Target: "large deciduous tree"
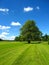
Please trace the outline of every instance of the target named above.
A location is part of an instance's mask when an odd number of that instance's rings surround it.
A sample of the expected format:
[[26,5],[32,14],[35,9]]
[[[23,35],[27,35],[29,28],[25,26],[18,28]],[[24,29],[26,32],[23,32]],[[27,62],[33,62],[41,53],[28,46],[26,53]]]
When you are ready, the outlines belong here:
[[26,21],[26,22],[22,27],[20,30],[21,32],[20,36],[21,34],[28,42],[29,43],[31,42],[29,41],[36,39],[34,40],[40,39],[41,35],[41,31],[39,29],[36,25],[35,21],[34,20],[30,20]]

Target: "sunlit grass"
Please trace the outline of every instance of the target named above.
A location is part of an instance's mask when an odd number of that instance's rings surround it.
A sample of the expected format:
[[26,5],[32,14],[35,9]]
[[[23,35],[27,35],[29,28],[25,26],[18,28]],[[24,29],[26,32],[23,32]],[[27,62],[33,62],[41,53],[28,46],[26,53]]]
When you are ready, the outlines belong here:
[[[13,42],[15,41],[12,42],[8,41],[10,42],[4,41],[2,42],[0,42],[0,65],[49,65],[49,44],[48,46],[47,42],[42,42],[40,43],[36,42],[31,42],[32,44],[27,44],[27,42]],[[34,44],[32,43],[36,43]]]

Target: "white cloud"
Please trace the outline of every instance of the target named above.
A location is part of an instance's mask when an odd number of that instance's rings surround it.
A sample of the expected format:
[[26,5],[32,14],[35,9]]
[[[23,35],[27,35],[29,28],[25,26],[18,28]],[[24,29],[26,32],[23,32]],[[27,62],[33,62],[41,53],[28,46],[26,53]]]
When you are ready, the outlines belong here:
[[0,35],[1,40],[2,39],[5,39],[6,36],[4,35]]
[[8,39],[10,40],[14,40],[16,36],[12,36]]
[[0,29],[2,30],[6,29],[10,29],[12,27],[8,26],[4,26],[0,25]]
[[24,10],[26,12],[32,11],[34,9],[31,7],[25,7]]
[[10,10],[6,8],[0,8],[0,11],[3,12],[8,12]]
[[16,36],[9,36],[9,32],[3,32],[0,34],[0,38],[4,40],[14,40]]
[[14,26],[19,26],[22,25],[18,22],[12,22],[11,25]]
[[35,8],[38,10],[41,8],[38,6]]
[[2,32],[2,35],[6,35],[10,33],[7,32]]
[[10,33],[6,32],[2,32],[0,35],[0,38],[4,40],[6,39],[6,36]]

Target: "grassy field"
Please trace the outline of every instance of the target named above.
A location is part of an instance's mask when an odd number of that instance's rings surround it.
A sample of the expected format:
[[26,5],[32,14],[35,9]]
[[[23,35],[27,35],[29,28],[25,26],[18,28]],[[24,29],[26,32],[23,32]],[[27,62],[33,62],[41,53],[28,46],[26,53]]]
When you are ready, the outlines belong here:
[[2,41],[4,42],[0,42],[0,65],[49,65],[49,44],[48,46],[47,42],[41,42],[41,44],[36,43],[38,44],[26,44],[26,42],[12,42]]

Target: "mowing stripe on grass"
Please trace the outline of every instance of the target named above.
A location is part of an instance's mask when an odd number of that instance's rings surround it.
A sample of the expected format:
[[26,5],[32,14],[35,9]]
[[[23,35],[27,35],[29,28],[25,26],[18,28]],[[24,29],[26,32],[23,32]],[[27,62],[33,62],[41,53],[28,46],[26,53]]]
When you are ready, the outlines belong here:
[[[13,47],[11,43],[9,48],[8,48],[4,46],[5,49],[3,49],[5,50],[0,52],[1,53],[2,52],[9,51],[3,54],[0,54],[0,65],[10,65],[14,62],[12,61],[16,61],[15,60],[26,48],[30,45],[24,44],[21,45],[20,43],[20,47],[18,43],[18,47],[16,43],[16,46],[14,43],[15,47],[14,45]],[[11,48],[11,46],[12,46],[12,47]]]
[[[45,53],[43,52],[44,48],[44,45],[39,44],[41,45],[36,44],[38,45],[34,44],[36,45],[31,45],[31,47],[30,47],[23,52],[17,59],[18,60],[14,60],[16,61],[12,64],[15,65],[49,65],[48,61],[47,60],[47,59],[49,56],[45,56],[47,55],[46,51]],[[43,49],[42,47],[43,45]]]
[[[36,46],[34,45],[32,45],[22,53],[17,59],[18,60],[14,60],[16,61],[12,64],[15,65],[34,65],[38,64],[37,62],[36,64],[35,58],[36,60],[35,56],[36,54],[35,50]],[[40,62],[38,63],[40,64]]]
[[[14,62],[12,65],[18,65],[22,62],[20,61],[24,62],[22,61],[23,59],[23,57],[25,61],[25,58],[24,58],[27,51],[31,48],[31,45],[29,45],[29,47],[24,50],[18,57]],[[23,64],[22,63],[22,65],[23,65]]]
[[39,52],[40,50],[42,57],[43,55],[43,61],[46,61],[44,63],[47,65],[49,65],[49,53],[46,51],[49,50],[49,48],[45,49],[46,48],[45,45],[42,45],[38,48],[40,48]]
[[20,43],[22,42],[15,43],[17,42],[5,42],[5,45],[3,42],[3,45],[1,41],[0,48],[0,65],[49,65],[49,45],[44,44],[46,45],[42,44],[24,44],[27,42],[23,43],[25,42]]
[[[39,60],[40,58],[41,65],[48,65],[48,62],[47,64],[46,59],[43,52],[44,47],[43,50],[41,45],[38,45],[40,46],[36,46],[38,47],[37,50],[39,53],[38,54]],[[42,49],[42,50],[41,51],[41,49]]]

